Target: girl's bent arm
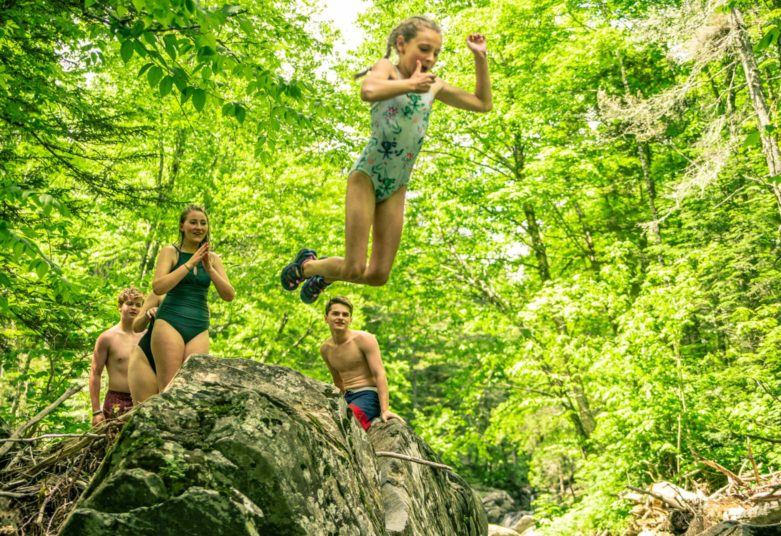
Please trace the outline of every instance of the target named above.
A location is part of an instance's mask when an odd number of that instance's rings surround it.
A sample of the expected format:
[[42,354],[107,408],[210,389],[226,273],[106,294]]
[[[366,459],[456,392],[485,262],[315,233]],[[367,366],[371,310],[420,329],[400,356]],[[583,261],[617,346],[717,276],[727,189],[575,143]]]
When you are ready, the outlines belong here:
[[442,87],[436,96],[436,99],[450,106],[461,109],[478,112],[489,112],[492,108],[492,101],[491,86],[486,55],[475,53],[476,80],[476,87],[473,95],[459,88],[442,81]]
[[411,79],[402,79],[404,80],[391,79],[391,75],[394,71],[393,64],[387,59],[382,59],[374,65],[369,73],[364,80],[361,87],[361,100],[369,102],[382,101],[402,94],[414,91],[415,88],[412,86]]
[[[153,292],[159,296],[165,294],[175,287],[186,275],[191,268],[185,264],[172,271],[171,270],[176,261],[176,249],[172,246],[167,246],[160,251],[156,267],[153,282]],[[192,262],[191,258],[188,262]]]
[[140,333],[144,331],[149,323],[150,319],[147,313],[150,309],[157,307],[161,302],[163,298],[151,292],[146,298],[142,308],[134,320],[132,325],[134,332]]
[[223,266],[220,258],[215,254],[209,252],[209,263],[210,267],[208,270],[209,275],[218,293],[223,300],[229,302],[233,300],[235,296],[235,291],[230,283]]

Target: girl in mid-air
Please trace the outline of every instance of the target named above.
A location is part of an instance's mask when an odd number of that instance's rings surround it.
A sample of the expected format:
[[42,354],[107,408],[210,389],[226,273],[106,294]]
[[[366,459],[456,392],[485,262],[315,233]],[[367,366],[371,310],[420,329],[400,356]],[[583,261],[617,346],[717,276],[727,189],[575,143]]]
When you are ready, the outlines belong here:
[[[403,20],[388,37],[386,55],[373,66],[361,86],[361,98],[371,103],[372,134],[368,143],[348,177],[346,200],[346,257],[318,258],[314,250],[306,248],[300,250],[293,261],[282,270],[281,281],[284,290],[293,291],[303,282],[300,297],[306,303],[313,303],[328,285],[337,280],[379,286],[387,282],[398,248],[402,231],[405,196],[411,172],[423,142],[434,99],[454,107],[471,111],[486,112],[492,108],[491,90],[486,56],[487,50],[485,38],[478,33],[467,37],[467,45],[474,55],[476,72],[476,87],[473,94],[446,83],[431,72],[440,52],[442,40],[441,31],[435,22],[418,16]],[[371,258],[366,265],[370,228],[373,242]],[[398,62],[395,66],[389,59],[392,48],[398,53]]]

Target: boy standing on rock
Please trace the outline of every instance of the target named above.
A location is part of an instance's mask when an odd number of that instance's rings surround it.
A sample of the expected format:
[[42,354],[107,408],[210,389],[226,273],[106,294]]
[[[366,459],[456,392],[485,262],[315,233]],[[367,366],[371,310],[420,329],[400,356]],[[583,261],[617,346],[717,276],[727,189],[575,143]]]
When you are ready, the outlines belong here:
[[[128,380],[128,363],[131,352],[144,334],[134,332],[132,325],[143,304],[144,298],[143,294],[132,286],[123,290],[118,296],[118,305],[120,316],[119,323],[100,334],[95,345],[89,379],[89,388],[92,407],[92,422],[93,426],[108,418],[113,418],[130,409],[132,404]],[[108,387],[102,408],[100,402],[101,377],[104,367],[108,369]]]
[[346,297],[338,296],[329,300],[325,309],[325,319],[332,336],[321,344],[320,353],[331,373],[334,383],[343,394],[353,413],[365,430],[370,428],[372,420],[378,417],[384,422],[391,418],[401,419],[389,409],[388,384],[380,354],[379,346],[375,336],[367,332],[350,329],[353,306]]

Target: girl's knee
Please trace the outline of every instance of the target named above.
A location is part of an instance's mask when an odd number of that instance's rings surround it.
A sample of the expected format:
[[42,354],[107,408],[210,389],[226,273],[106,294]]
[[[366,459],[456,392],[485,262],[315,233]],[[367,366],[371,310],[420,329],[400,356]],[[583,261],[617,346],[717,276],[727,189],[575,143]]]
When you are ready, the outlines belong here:
[[357,281],[361,279],[364,273],[365,269],[365,264],[357,263],[346,263],[342,270],[342,279],[350,282]]
[[373,286],[382,286],[386,284],[389,278],[389,271],[374,271],[366,274],[366,284]]

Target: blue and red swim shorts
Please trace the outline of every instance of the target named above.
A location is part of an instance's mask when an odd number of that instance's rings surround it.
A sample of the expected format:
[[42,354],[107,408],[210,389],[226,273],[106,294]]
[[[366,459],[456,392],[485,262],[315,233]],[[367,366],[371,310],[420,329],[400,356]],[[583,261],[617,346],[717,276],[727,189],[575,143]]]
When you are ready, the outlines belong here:
[[379,399],[376,387],[364,387],[346,391],[344,396],[348,406],[365,431],[371,427],[371,421],[380,416],[380,406]]

